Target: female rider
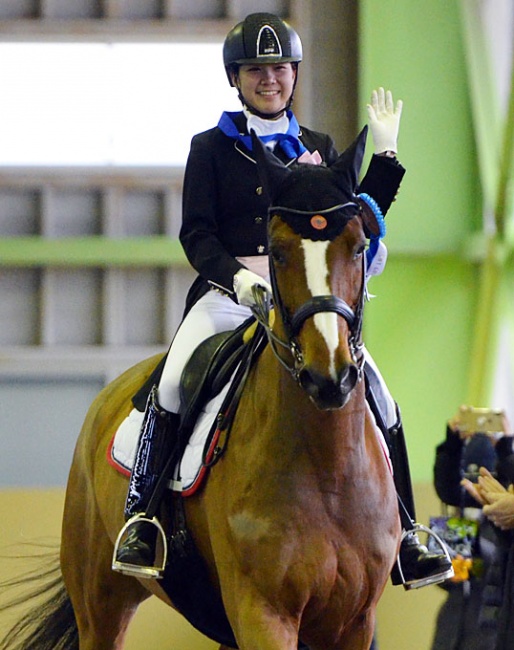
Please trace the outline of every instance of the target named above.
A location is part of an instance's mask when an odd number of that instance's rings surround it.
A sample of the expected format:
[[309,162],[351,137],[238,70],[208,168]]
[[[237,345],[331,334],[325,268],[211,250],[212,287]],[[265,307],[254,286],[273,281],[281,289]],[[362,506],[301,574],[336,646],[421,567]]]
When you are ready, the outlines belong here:
[[[185,317],[173,341],[159,382],[149,397],[129,487],[125,515],[134,520],[117,549],[116,560],[140,572],[154,563],[156,531],[154,524],[137,520],[144,513],[158,477],[167,459],[170,442],[180,423],[179,381],[184,365],[197,345],[213,334],[234,329],[251,315],[252,285],[259,284],[268,290],[267,202],[260,186],[249,134],[253,130],[286,165],[294,161],[330,165],[339,157],[330,136],[299,126],[291,109],[302,53],[301,39],[291,26],[272,13],[253,13],[233,28],[226,37],[223,49],[224,64],[230,85],[236,88],[243,107],[241,112],[223,114],[217,126],[193,138],[185,172],[183,195],[183,221],[180,239],[189,261],[199,274],[188,293]],[[375,151],[359,190],[375,198],[384,215],[394,199],[405,171],[396,158],[401,102],[394,108],[391,93],[374,92],[368,110]],[[447,577],[448,564],[444,555],[429,554],[412,533],[403,540],[401,551],[401,565],[407,584]],[[387,426],[397,425],[397,411],[393,400],[385,388],[388,403]],[[403,467],[394,467],[395,478],[407,477],[403,482],[410,487],[406,458]],[[402,499],[414,518],[411,494],[402,494]]]

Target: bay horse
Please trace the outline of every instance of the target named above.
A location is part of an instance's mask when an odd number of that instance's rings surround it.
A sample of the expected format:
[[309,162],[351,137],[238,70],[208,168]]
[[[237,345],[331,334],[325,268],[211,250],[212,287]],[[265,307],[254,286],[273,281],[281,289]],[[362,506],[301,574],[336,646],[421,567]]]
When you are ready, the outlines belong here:
[[[235,642],[221,642],[220,648],[237,647],[243,650],[296,650],[300,643],[312,650],[367,650],[372,642],[376,607],[397,555],[400,539],[400,524],[396,494],[389,465],[365,397],[361,333],[365,286],[365,246],[376,217],[355,193],[365,145],[365,130],[330,168],[308,164],[285,167],[254,138],[254,146],[263,185],[270,198],[269,229],[270,267],[275,319],[272,327],[266,324],[269,342],[249,372],[231,428],[230,441],[199,492],[181,501],[188,530],[206,569],[212,590],[222,602]],[[139,604],[153,594],[178,610],[159,580],[134,578],[111,570],[114,542],[123,524],[127,479],[106,463],[106,451],[116,430],[132,408],[131,398],[156,366],[156,357],[140,362],[106,387],[92,404],[78,438],[66,492],[60,556],[59,598],[51,627],[42,609],[29,613],[38,630],[30,644],[10,642],[2,648],[82,650],[122,650],[127,627]],[[172,579],[175,569],[173,557],[167,566]],[[255,314],[264,322],[262,309]]]

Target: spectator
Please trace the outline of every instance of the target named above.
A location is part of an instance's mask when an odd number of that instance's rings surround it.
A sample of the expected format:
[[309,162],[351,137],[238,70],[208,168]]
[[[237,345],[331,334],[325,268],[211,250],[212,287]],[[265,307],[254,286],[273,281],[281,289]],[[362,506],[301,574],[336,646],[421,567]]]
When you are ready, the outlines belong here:
[[448,422],[445,441],[437,447],[434,471],[434,483],[437,494],[444,504],[455,509],[456,516],[475,518],[478,526],[469,576],[460,574],[460,580],[450,580],[443,584],[449,595],[438,614],[432,650],[506,650],[512,648],[514,612],[512,604],[512,586],[514,579],[514,561],[510,528],[514,529],[514,459],[512,435],[508,434],[509,426],[505,418],[498,432],[480,432],[461,426],[462,408],[456,417]]

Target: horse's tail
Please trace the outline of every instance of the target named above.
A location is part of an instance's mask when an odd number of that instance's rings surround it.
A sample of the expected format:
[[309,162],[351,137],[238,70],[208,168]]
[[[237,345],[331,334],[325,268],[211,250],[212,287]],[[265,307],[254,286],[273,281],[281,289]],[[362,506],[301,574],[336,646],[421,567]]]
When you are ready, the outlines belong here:
[[5,603],[0,603],[0,613],[29,603],[34,606],[15,623],[0,642],[0,650],[79,650],[78,630],[72,605],[64,584],[58,557],[53,554],[49,562],[48,556],[38,556],[46,558],[46,568],[39,567],[19,577],[0,584],[0,593],[16,590],[17,594]]

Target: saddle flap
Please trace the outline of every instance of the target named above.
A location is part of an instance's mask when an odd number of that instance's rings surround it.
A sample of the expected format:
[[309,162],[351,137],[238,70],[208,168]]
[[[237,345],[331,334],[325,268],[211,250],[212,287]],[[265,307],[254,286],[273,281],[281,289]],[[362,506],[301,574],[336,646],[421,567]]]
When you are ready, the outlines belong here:
[[193,400],[199,399],[202,394],[207,397],[214,397],[224,384],[222,378],[228,379],[233,370],[233,359],[237,357],[244,344],[241,336],[237,336],[236,332],[228,331],[211,336],[200,344],[195,350],[188,361],[181,376],[180,392],[181,402],[184,408],[188,410]]
[[240,361],[245,348],[245,332],[254,322],[253,317],[248,319],[237,329],[213,335],[200,344],[194,351],[186,365],[182,374],[180,390],[183,419],[182,427],[191,421],[195,421],[198,414],[207,401],[216,396],[228,382]]

